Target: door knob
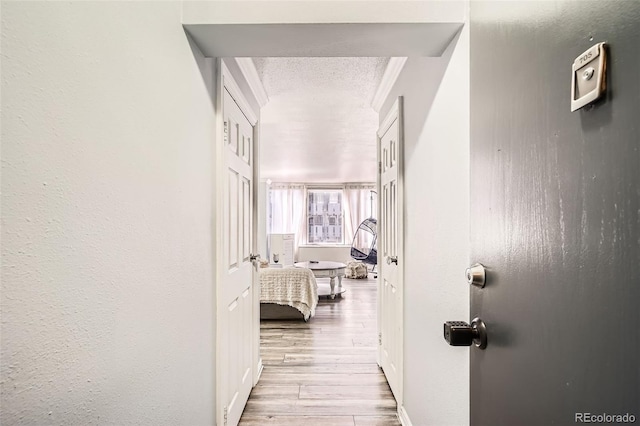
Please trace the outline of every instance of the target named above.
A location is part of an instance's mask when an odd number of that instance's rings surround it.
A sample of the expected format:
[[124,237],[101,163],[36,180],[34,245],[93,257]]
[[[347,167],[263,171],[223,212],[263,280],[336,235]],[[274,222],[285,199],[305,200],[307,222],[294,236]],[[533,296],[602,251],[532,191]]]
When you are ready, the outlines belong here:
[[258,255],[250,254],[249,259],[250,261],[254,261],[260,258],[260,257],[259,253]]
[[397,256],[388,256],[387,259],[387,264],[390,265],[392,264],[390,263],[398,264],[398,261]]
[[471,346],[472,344],[481,349],[487,348],[487,333],[485,324],[481,319],[476,317],[472,320],[471,325],[463,321],[448,321],[444,323],[444,339],[452,346]]
[[486,274],[484,266],[479,263],[477,263],[466,269],[465,273],[467,281],[469,284],[477,286],[481,288],[485,287],[486,278]]

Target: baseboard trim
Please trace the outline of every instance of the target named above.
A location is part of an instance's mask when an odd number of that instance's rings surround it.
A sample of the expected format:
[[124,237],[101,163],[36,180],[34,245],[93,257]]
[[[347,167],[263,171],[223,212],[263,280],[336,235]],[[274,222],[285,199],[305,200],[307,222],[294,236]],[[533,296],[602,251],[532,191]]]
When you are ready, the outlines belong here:
[[404,407],[405,406],[402,406],[398,408],[398,410],[397,414],[399,419],[402,426],[412,426],[412,424],[406,411]]
[[263,366],[262,358],[260,358],[258,362],[257,369],[257,373],[255,377],[254,387],[255,386],[256,386],[260,379],[262,373],[264,369],[264,364]]

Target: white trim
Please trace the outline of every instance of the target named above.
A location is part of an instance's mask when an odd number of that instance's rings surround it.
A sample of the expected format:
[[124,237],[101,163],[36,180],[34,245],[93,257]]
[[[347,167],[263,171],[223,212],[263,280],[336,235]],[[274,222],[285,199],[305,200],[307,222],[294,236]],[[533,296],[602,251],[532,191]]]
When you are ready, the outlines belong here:
[[[223,253],[224,211],[226,207],[224,193],[221,188],[224,184],[225,157],[224,140],[224,116],[223,105],[224,91],[226,90],[238,106],[253,128],[254,146],[254,182],[259,172],[255,167],[259,167],[259,162],[255,148],[258,142],[258,117],[251,106],[226,65],[224,59],[218,59],[216,86],[216,123],[217,129],[214,149],[215,155],[215,178],[216,184],[214,190],[215,207],[213,213],[215,249],[218,253],[215,257],[216,270],[215,274],[216,296],[216,343],[215,368],[217,377],[216,384],[216,424],[226,424],[225,416],[227,408],[225,399],[226,391],[226,380],[220,380],[229,373],[222,368],[223,362],[221,353],[224,346],[221,340],[223,323],[220,319],[222,308],[219,304],[221,299],[220,288],[224,278],[223,257],[219,253]],[[259,355],[259,293],[255,293],[260,288],[254,285],[251,298],[254,305],[251,314],[251,319],[254,324],[254,335],[251,352]],[[252,358],[252,375],[256,385],[262,370],[262,357],[256,361]],[[256,367],[261,369],[257,372],[253,371]],[[254,225],[256,219],[254,210]],[[255,197],[251,202],[256,203]]]
[[259,380],[264,369],[264,365],[261,357],[260,356],[257,367],[257,374],[255,375],[254,382],[253,386],[255,387],[257,384]]
[[402,209],[402,214],[399,214],[397,225],[400,230],[400,234],[402,238],[401,244],[398,244],[397,251],[398,258],[402,260],[402,265],[399,269],[398,277],[400,282],[402,282],[401,291],[401,312],[399,316],[400,342],[400,354],[398,364],[400,388],[399,392],[400,394],[397,398],[398,404],[403,407],[404,401],[404,320],[405,311],[404,309],[405,281],[405,252],[404,248],[405,242],[405,224],[407,211],[405,205],[404,189],[405,169],[405,148],[404,125],[404,101],[403,96],[398,96],[394,104],[397,110],[399,147],[398,158],[398,202]]
[[[253,220],[252,253],[260,255],[259,238],[259,233],[260,227],[258,223],[261,219],[259,214],[260,208],[260,185],[259,181],[260,171],[260,129],[259,124],[253,127],[253,136],[254,140],[253,153],[253,169],[254,173],[253,180],[253,205],[252,212]],[[258,273],[254,268],[253,272],[253,316],[252,320],[254,324],[253,329],[253,343],[252,350],[254,363],[257,357],[257,369],[255,373],[253,386],[256,386],[261,376],[264,366],[260,351],[260,282]]]
[[399,101],[401,98],[400,96],[393,104],[387,114],[385,118],[380,125],[379,129],[377,134],[380,139],[387,131],[395,121],[399,119]]
[[225,386],[226,380],[221,379],[228,374],[226,370],[222,368],[222,351],[223,343],[222,339],[221,302],[221,293],[220,288],[222,281],[223,260],[220,254],[223,253],[223,235],[224,230],[222,218],[225,206],[222,188],[222,170],[224,170],[223,153],[223,137],[224,119],[222,110],[224,90],[222,71],[224,65],[221,59],[217,59],[216,64],[216,138],[213,149],[215,153],[215,163],[213,192],[212,197],[215,201],[213,212],[214,231],[213,238],[215,242],[215,262],[216,320],[216,335],[215,360],[216,380],[214,384],[216,391],[216,410],[215,414],[216,424],[224,424],[224,408],[227,402],[223,397],[226,391]]
[[[398,96],[382,122],[377,132],[377,157],[378,163],[377,178],[378,194],[382,194],[381,181],[381,140],[394,122],[398,121],[398,157],[397,204],[399,209],[397,225],[398,233],[402,238],[397,247],[397,255],[400,260],[398,264],[398,274],[397,278],[399,283],[400,311],[397,315],[398,327],[400,331],[399,338],[399,354],[397,362],[398,385],[394,396],[398,406],[402,407],[404,395],[404,276],[404,229],[406,210],[404,204],[404,119],[403,96]],[[382,298],[378,296],[377,329],[379,337],[382,332]],[[377,364],[382,367],[382,347],[379,340],[377,355]],[[382,294],[383,268],[379,269],[378,294]],[[382,218],[381,210],[382,202],[378,201],[378,219]],[[378,265],[382,260],[382,252],[381,249],[378,253]]]
[[257,115],[249,103],[223,60],[221,62],[223,87],[227,89],[229,93],[237,104],[252,126],[256,125],[258,120]]
[[402,406],[398,408],[397,414],[400,422],[402,426],[412,426],[412,423],[404,407],[405,406]]
[[236,61],[242,73],[250,88],[260,107],[264,106],[268,103],[269,99],[265,89],[261,81],[254,63],[251,58],[235,58]]
[[406,62],[408,58],[406,57],[391,57],[388,63],[382,78],[371,103],[371,107],[377,112],[379,112],[384,102],[387,98]]

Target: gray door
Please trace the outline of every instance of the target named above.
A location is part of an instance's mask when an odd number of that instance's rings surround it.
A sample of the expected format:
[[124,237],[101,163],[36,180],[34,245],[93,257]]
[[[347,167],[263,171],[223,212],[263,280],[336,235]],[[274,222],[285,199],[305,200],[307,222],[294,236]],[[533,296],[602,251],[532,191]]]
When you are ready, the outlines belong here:
[[[488,328],[488,348],[471,348],[471,425],[572,425],[597,415],[633,415],[640,420],[640,1],[592,2],[522,2],[471,2],[471,261],[483,263],[489,269],[486,288],[471,288],[471,317],[480,316]],[[571,65],[577,56],[601,40],[609,44],[608,91],[605,101],[570,113]]]

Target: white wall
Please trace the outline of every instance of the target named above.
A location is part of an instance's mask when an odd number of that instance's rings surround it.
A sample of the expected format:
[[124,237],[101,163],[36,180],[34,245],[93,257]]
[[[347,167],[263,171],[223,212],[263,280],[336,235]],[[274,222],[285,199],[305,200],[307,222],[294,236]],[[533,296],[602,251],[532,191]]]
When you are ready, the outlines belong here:
[[292,23],[375,23],[428,22],[441,23],[462,22],[467,1],[463,0],[447,0],[443,1],[423,0],[378,0],[374,2],[367,0],[217,0],[210,1],[184,0],[183,20],[184,24],[269,24]]
[[404,407],[413,425],[463,425],[469,423],[469,348],[449,347],[443,338],[443,323],[448,320],[469,320],[469,288],[463,275],[469,260],[469,38],[468,25],[441,58],[409,58],[381,112],[383,119],[397,96],[404,95],[405,124],[405,264]]
[[214,110],[180,22],[182,5],[176,2],[3,2],[2,7],[2,259],[1,424],[112,424],[197,425],[212,424],[215,410],[214,368],[215,314],[214,310],[212,221]]
[[[182,11],[195,20],[204,1],[183,10],[179,2],[20,2],[2,3],[2,262],[1,423],[6,424],[212,424],[215,411],[215,304],[213,286],[212,202],[214,189],[215,112],[209,98],[211,60],[195,59],[180,24]],[[423,77],[443,78],[444,64],[440,59],[410,59],[393,95],[404,94],[407,111],[407,231],[405,405],[414,424],[465,424],[469,415],[459,398],[468,396],[467,349],[447,347],[442,338],[442,321],[468,317],[468,290],[461,275],[468,262],[468,147],[468,36],[465,31],[459,41],[438,92]],[[266,3],[218,2],[222,8],[213,10],[219,22],[260,22],[459,22],[460,2],[339,2],[343,6],[328,8],[320,2],[300,2],[283,9]]]

